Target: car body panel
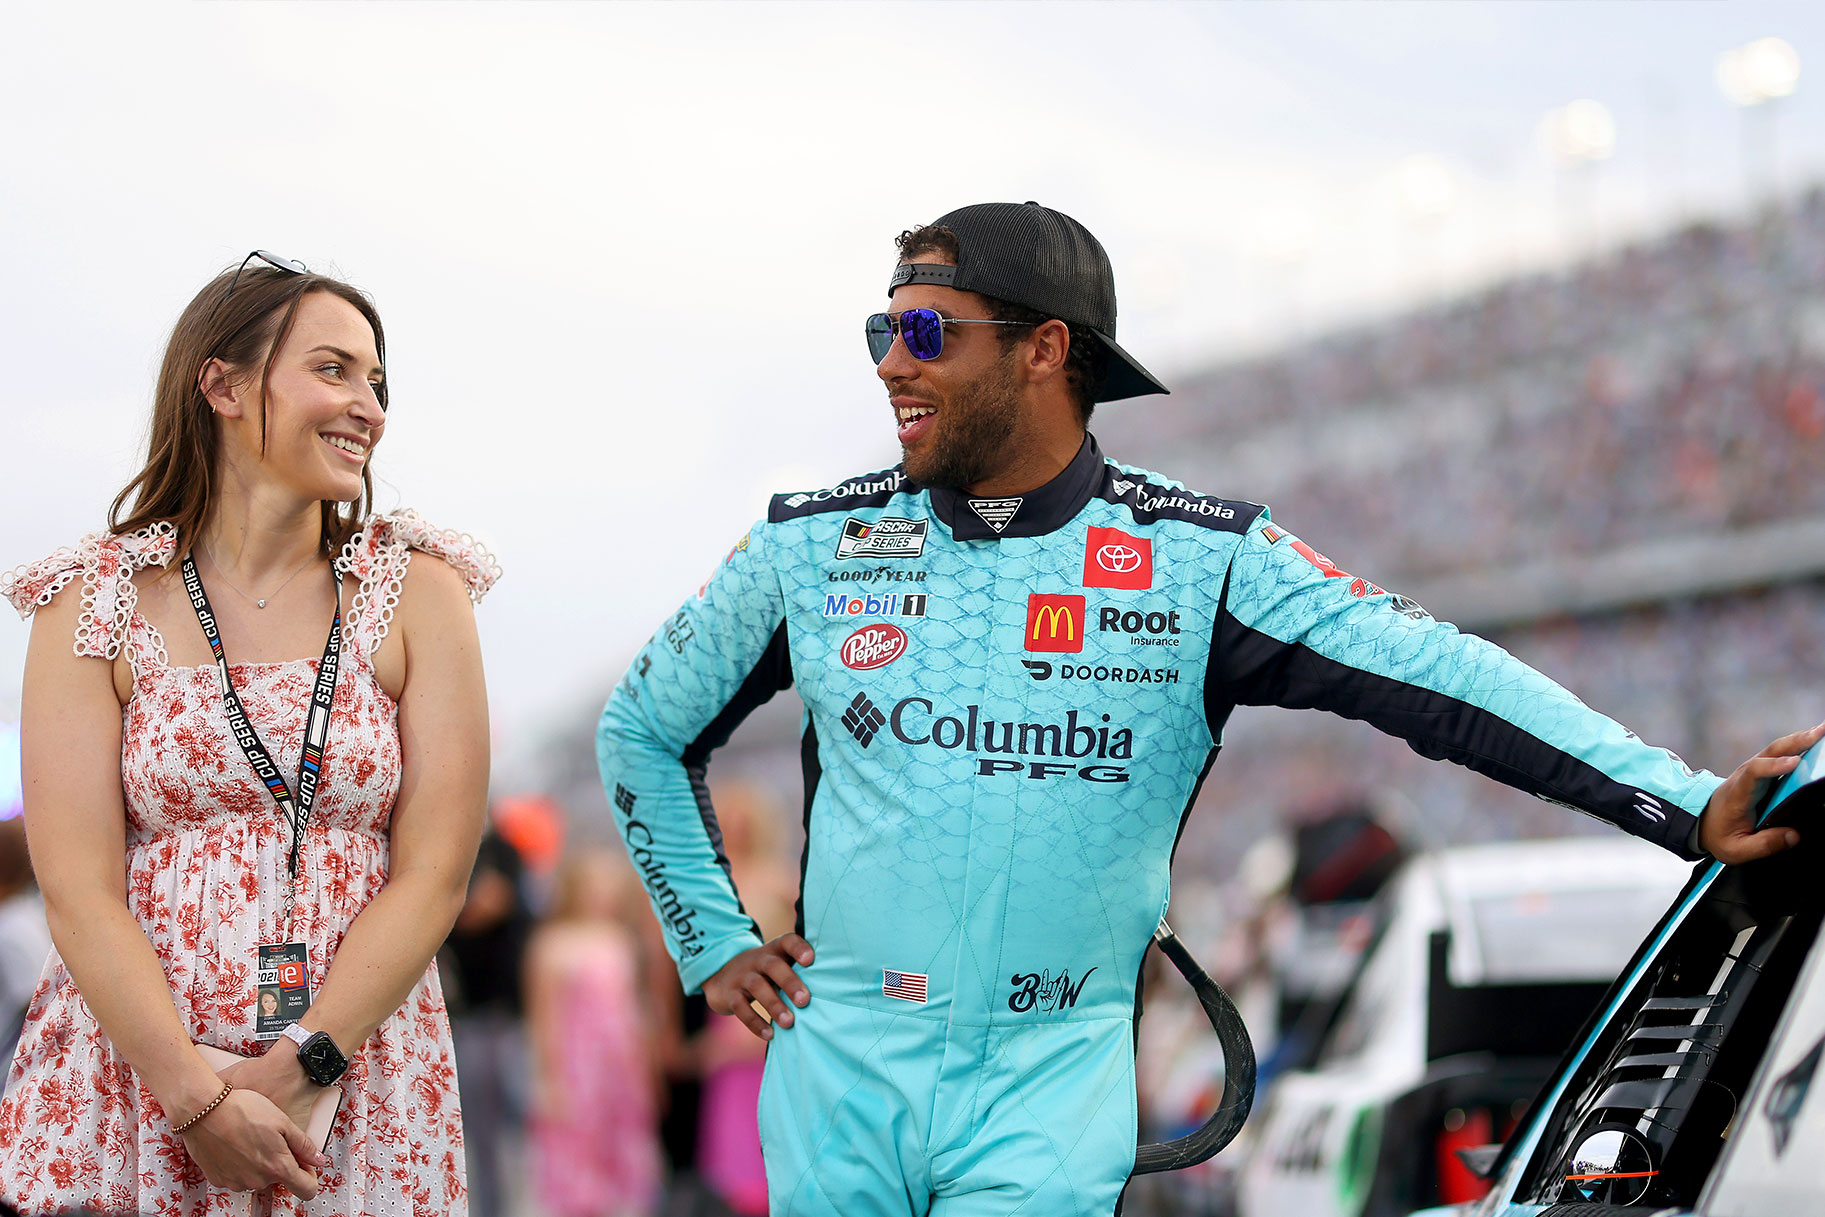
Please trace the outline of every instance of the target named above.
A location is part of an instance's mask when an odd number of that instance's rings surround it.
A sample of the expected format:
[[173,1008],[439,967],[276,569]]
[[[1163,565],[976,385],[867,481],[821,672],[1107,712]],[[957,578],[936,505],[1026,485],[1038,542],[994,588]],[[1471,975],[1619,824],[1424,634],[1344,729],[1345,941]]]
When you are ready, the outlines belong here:
[[1727,1146],[1697,1207],[1707,1217],[1757,1217],[1777,1213],[1816,1213],[1825,1208],[1825,1120],[1825,1071],[1819,1067],[1825,1052],[1825,938],[1814,944],[1799,986],[1747,1096]]
[[[1766,870],[1746,878],[1747,869],[1727,879],[1740,891],[1756,892],[1765,875],[1769,890],[1804,890],[1810,894],[1789,907],[1790,921],[1812,935],[1789,991],[1769,990],[1763,1002],[1782,1002],[1778,1023],[1764,1041],[1752,1035],[1728,1050],[1739,1053],[1767,1043],[1697,1199],[1681,1203],[1646,1201],[1634,1208],[1607,1207],[1601,1211],[1672,1217],[1777,1217],[1825,1211],[1825,1095],[1825,1018],[1825,933],[1820,933],[1809,846],[1804,837],[1790,860],[1776,859],[1750,865],[1763,868],[1788,864],[1788,874]],[[1532,1217],[1556,1208],[1536,1196],[1518,1201],[1523,1188],[1548,1179],[1541,1156],[1543,1138],[1573,1128],[1571,1086],[1584,1082],[1579,1101],[1590,1103],[1592,1076],[1601,1084],[1610,1075],[1593,1072],[1591,1054],[1601,1045],[1613,1049],[1622,1012],[1639,1010],[1657,971],[1678,961],[1668,958],[1694,914],[1722,899],[1725,910],[1734,910],[1722,863],[1701,863],[1602,1004],[1602,1010],[1566,1057],[1498,1160],[1491,1190],[1478,1202],[1416,1210],[1412,1217]],[[1819,745],[1771,792],[1762,814],[1797,818],[1802,828],[1825,801],[1825,745]]]
[[1482,1036],[1497,1011],[1484,1010],[1459,1026],[1440,1011],[1464,1013],[1468,1006],[1441,1004],[1440,995],[1472,999],[1513,993],[1571,991],[1584,995],[1564,1033],[1570,1032],[1628,957],[1628,952],[1686,877],[1687,866],[1663,851],[1619,836],[1462,847],[1415,857],[1388,885],[1381,925],[1342,1004],[1316,1068],[1280,1076],[1266,1099],[1238,1177],[1238,1208],[1243,1217],[1349,1217],[1390,1209],[1383,1152],[1411,1139],[1410,1123],[1424,1124],[1460,1100],[1487,1100],[1491,1078],[1501,1078],[1501,1107],[1535,1092],[1561,1048],[1558,1042],[1521,1065],[1491,1053]]

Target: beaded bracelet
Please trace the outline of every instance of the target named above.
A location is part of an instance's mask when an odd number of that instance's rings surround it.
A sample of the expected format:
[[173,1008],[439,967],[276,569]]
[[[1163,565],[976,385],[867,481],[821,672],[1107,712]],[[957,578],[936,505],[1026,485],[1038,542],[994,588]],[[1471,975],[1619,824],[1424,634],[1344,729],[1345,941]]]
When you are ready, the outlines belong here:
[[225,1100],[234,1088],[231,1084],[224,1082],[223,1088],[213,1100],[183,1123],[173,1127],[172,1132],[179,1136],[195,1125],[210,1113]]

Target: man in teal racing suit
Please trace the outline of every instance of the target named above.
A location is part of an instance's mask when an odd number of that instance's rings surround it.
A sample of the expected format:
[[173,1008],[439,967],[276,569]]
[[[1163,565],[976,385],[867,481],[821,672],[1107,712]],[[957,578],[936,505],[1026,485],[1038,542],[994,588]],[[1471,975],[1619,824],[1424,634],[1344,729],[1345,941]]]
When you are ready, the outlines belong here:
[[[868,319],[869,339],[904,448],[902,465],[813,492],[784,494],[641,652],[601,716],[598,758],[617,821],[686,985],[770,1041],[760,1108],[772,1213],[886,1217],[1110,1214],[1137,1148],[1132,1025],[1140,962],[1167,904],[1171,854],[1234,705],[1316,706],[1371,723],[1428,756],[1452,759],[1540,797],[1585,811],[1682,855],[1746,860],[1789,844],[1783,832],[1754,832],[1749,805],[1757,781],[1785,772],[1821,729],[1785,738],[1722,781],[1648,745],[1495,646],[1433,619],[1417,604],[1343,572],[1253,504],[1212,497],[1106,458],[1084,428],[1093,403],[1165,390],[1116,343],[1113,279],[1102,246],[1071,218],[1031,203],[968,206],[901,237],[889,312]],[[756,705],[794,683],[802,697],[805,845],[797,932],[763,945],[730,880],[704,781],[706,758]]]

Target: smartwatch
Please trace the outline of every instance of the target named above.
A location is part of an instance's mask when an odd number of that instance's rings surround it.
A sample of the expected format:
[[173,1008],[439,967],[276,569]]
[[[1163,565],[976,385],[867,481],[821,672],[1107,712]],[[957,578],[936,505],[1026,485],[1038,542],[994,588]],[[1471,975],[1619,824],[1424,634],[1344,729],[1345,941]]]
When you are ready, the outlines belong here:
[[295,1022],[285,1028],[281,1034],[298,1044],[298,1059],[308,1079],[319,1086],[329,1086],[338,1081],[348,1067],[348,1060],[326,1032],[308,1032]]

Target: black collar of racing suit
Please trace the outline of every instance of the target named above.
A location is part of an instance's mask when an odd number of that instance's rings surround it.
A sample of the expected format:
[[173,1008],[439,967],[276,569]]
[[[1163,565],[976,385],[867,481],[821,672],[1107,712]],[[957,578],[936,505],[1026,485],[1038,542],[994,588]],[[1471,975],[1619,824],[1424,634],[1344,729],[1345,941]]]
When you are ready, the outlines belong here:
[[[1024,494],[982,499],[959,490],[933,487],[928,490],[934,512],[956,540],[996,540],[1011,537],[1041,536],[1054,532],[1076,517],[1101,483],[1105,460],[1093,436],[1087,433],[1074,459],[1055,478]],[[1004,521],[998,531],[990,520]]]

